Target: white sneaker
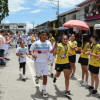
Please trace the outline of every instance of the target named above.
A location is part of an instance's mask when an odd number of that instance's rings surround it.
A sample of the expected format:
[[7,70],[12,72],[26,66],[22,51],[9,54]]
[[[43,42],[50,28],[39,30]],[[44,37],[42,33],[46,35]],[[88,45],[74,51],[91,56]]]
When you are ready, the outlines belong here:
[[84,80],[80,79],[76,80],[81,83],[80,84],[84,83]]
[[26,79],[25,75],[23,75],[23,79]]
[[37,84],[39,83],[39,78],[35,78],[36,85]]
[[24,79],[26,78],[25,75],[21,74],[23,75],[21,75],[23,80]]
[[87,82],[84,82],[83,81],[82,86],[87,87],[88,85],[88,83]]
[[43,97],[46,97],[44,98],[48,97],[47,92],[46,94],[46,90],[42,90],[42,93]]

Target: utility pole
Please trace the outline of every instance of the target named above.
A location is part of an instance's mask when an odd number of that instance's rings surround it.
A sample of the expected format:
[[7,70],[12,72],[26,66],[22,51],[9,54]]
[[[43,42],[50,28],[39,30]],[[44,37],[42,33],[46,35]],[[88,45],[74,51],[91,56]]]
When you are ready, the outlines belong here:
[[[47,1],[51,1],[51,3],[55,6],[57,10],[56,15],[57,13],[57,18],[58,28],[59,26],[59,0],[55,1],[56,0],[49,0]],[[53,2],[57,2],[57,5],[53,3]]]

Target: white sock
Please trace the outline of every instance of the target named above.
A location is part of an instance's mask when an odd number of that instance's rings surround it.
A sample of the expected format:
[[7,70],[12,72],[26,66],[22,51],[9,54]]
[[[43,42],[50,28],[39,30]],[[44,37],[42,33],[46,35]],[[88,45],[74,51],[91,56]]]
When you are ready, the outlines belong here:
[[46,85],[43,85],[42,88],[42,90],[46,90]]
[[50,72],[53,73],[53,66],[50,66]]

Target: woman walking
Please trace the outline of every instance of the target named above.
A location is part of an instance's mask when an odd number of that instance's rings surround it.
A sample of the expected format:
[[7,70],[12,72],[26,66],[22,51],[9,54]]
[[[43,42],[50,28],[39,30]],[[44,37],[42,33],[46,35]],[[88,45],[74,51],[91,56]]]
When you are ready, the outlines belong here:
[[59,77],[62,71],[64,72],[65,82],[65,96],[70,95],[69,86],[69,79],[71,67],[70,66],[68,57],[69,51],[69,47],[67,43],[68,41],[68,37],[65,35],[63,35],[61,40],[62,42],[63,43],[59,43],[57,47],[57,53],[56,51],[57,55],[55,68],[56,72],[56,74],[54,76],[53,82],[55,83],[57,79],[55,78]]
[[[78,62],[81,64],[82,72],[82,80],[80,80],[80,81],[82,85],[83,86],[87,86],[88,84],[88,62],[90,50],[90,44],[88,40],[89,40],[87,33],[86,35],[85,33],[82,37],[82,43],[83,41],[82,48],[78,49],[81,51],[81,54]],[[86,75],[86,79],[85,77]]]

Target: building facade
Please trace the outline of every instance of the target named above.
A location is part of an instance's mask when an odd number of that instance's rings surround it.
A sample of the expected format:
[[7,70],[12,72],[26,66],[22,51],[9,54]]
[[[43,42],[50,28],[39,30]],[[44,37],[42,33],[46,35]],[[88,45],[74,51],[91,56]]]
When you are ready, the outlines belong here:
[[0,29],[8,30],[14,32],[12,33],[16,33],[16,31],[17,31],[22,34],[24,30],[25,32],[26,30],[26,23],[1,23],[0,25]]
[[79,12],[80,8],[76,8],[72,9],[59,15],[59,25],[61,26],[66,22],[70,20],[77,20],[75,19],[79,20]]

